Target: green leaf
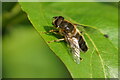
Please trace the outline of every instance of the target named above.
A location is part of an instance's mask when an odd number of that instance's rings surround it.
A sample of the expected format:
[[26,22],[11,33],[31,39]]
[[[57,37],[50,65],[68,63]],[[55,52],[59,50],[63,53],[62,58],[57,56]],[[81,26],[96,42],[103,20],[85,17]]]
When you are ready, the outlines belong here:
[[[27,13],[29,19],[35,28],[40,34],[53,52],[60,58],[67,68],[73,78],[118,78],[118,55],[117,40],[118,42],[117,33],[118,33],[117,20],[118,15],[117,14],[117,8],[103,3],[97,3],[93,2],[89,3],[81,3],[79,2],[75,3],[71,2],[67,2],[45,3],[24,3],[20,2],[21,5],[23,10]],[[89,50],[84,54],[85,53],[81,53],[81,57],[84,59],[80,64],[76,64],[72,59],[69,53],[67,45],[65,42],[60,42],[48,43],[48,41],[55,40],[59,38],[60,38],[60,36],[49,34],[42,34],[42,32],[45,32],[51,29],[52,25],[52,17],[55,16],[59,16],[59,15],[63,16],[68,20],[74,23],[89,25],[91,25],[86,28],[82,29],[79,30],[84,30],[84,35],[87,43],[89,47]],[[104,37],[104,34],[107,34],[109,36],[108,38]]]
[[62,62],[57,58],[58,57],[53,55],[55,55],[49,48],[44,41],[34,29],[31,25],[17,25],[12,28],[12,31],[9,32],[9,35],[4,35],[3,40],[3,55],[2,60],[3,58],[3,62],[2,66],[5,67],[1,70],[3,71],[2,76],[4,78],[58,78],[62,77],[63,78],[67,78],[71,77],[68,72],[64,65],[62,65]]

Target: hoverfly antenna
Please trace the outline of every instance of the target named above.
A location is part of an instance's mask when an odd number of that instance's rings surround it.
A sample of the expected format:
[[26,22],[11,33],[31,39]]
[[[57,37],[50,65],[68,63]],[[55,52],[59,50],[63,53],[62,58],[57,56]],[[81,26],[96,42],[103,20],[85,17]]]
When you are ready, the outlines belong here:
[[52,17],[55,19],[59,17],[57,16]]

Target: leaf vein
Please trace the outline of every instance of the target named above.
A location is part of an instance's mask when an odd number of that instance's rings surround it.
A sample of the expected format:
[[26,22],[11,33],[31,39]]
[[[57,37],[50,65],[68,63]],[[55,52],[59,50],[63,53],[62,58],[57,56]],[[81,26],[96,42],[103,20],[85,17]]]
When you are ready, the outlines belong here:
[[91,71],[91,79],[92,77],[92,57],[95,50],[95,48],[92,52],[90,59],[90,63]]
[[87,33],[85,33],[88,37],[92,43],[95,49],[98,54],[99,57],[101,61],[101,63],[103,70],[105,78],[107,78],[106,75],[105,69],[104,62],[100,54],[98,49],[97,48],[95,44],[91,38]]

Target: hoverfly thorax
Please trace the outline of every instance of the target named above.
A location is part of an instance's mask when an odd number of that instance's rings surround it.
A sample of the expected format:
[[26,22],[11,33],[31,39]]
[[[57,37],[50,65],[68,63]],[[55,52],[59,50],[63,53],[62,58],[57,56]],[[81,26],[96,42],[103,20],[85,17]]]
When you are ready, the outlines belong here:
[[52,23],[55,27],[59,28],[57,27],[60,27],[60,25],[64,19],[64,17],[60,16],[56,16],[52,18],[54,19]]
[[53,17],[54,19],[52,23],[56,28],[60,28],[61,29],[67,33],[71,33],[74,29],[74,25],[71,23],[70,23],[63,18],[65,17],[60,16],[57,16]]

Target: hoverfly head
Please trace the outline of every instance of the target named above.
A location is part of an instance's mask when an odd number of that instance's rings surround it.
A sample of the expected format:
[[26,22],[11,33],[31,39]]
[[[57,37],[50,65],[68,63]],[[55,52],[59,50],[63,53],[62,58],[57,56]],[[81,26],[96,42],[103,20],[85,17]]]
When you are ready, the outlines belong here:
[[53,19],[52,25],[54,25],[56,27],[60,27],[60,25],[64,19],[64,17],[60,16],[57,16],[53,17]]

